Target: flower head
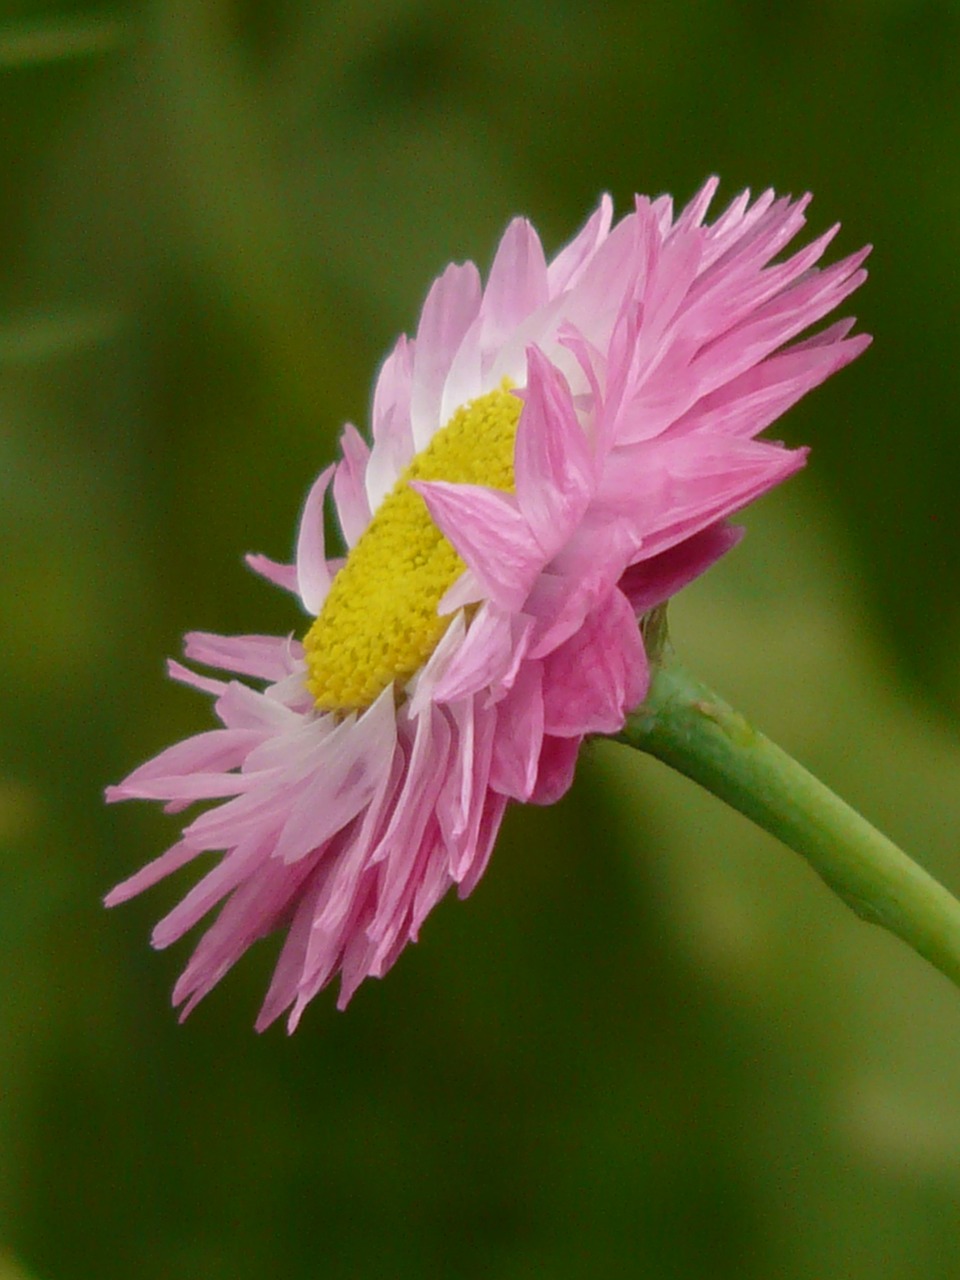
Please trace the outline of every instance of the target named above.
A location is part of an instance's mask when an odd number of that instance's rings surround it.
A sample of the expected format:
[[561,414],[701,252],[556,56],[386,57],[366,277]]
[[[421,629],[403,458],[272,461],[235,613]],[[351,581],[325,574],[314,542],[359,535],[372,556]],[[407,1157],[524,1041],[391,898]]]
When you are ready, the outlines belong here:
[[[807,199],[739,196],[711,225],[704,220],[717,184],[713,179],[677,217],[668,198],[636,200],[635,210],[613,227],[606,196],[576,238],[548,263],[532,225],[517,218],[503,235],[485,288],[474,265],[450,265],[429,291],[414,341],[402,336],[381,369],[373,398],[371,446],[349,425],[342,436],[342,460],[322,472],[307,497],[292,566],[251,555],[250,567],[297,596],[313,619],[303,639],[188,634],[186,657],[231,675],[213,680],[171,662],[170,675],[212,695],[221,727],[179,742],[108,790],[108,799],[159,799],[174,813],[197,801],[221,801],[187,823],[177,844],[109,894],[109,905],[128,899],[208,850],[223,856],[153,930],[156,947],[174,942],[222,902],[173,992],[187,1014],[256,939],[283,927],[287,934],[257,1025],[262,1029],[286,1010],[293,1030],[309,1000],[339,971],[341,1007],[365,977],[383,975],[451,885],[468,895],[485,869],[508,800],[551,804],[568,789],[585,735],[617,733],[648,690],[648,661],[637,620],[715,562],[738,538],[725,519],[803,465],[805,452],[754,438],[808,390],[855,357],[869,343],[846,320],[794,343],[861,283],[866,249],[821,271],[816,266],[837,228],[777,262],[802,227]],[[331,560],[324,545],[323,508],[330,485],[348,555]]]

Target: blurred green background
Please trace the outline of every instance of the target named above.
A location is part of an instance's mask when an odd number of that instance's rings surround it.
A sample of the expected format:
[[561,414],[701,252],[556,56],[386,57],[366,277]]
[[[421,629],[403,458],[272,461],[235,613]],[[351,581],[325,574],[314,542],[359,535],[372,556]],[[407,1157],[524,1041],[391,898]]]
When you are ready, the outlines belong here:
[[325,992],[295,1037],[250,1030],[275,949],[265,943],[179,1028],[167,998],[188,946],[157,956],[146,945],[150,924],[181,894],[190,875],[108,915],[101,894],[172,840],[173,822],[143,805],[104,811],[100,790],[164,744],[208,725],[206,700],[163,680],[163,661],[185,629],[284,632],[303,625],[286,599],[242,570],[242,551],[287,555],[301,499],[346,417],[365,425],[373,369],[398,330],[412,328],[429,279],[452,257],[487,264],[508,217],[526,211],[554,251],[607,188],[623,212],[633,191],[688,197],[714,171],[727,200],[743,186],[815,191],[811,228],[843,220],[840,252],[874,241],[871,281],[853,302],[875,347],[782,424],[785,439],[815,446],[808,471],[749,513],[746,543],[673,606],[673,638],[687,661],[951,885],[960,889],[960,502],[960,279],[960,6],[952,0],[673,0],[662,2],[179,0],[110,8],[0,0],[0,589],[4,688],[0,721],[0,1270],[2,1280],[251,1280],[255,1277],[691,1277],[932,1280],[960,1275],[960,995],[898,943],[856,922],[791,854],[658,765],[605,743],[585,751],[574,792],[554,809],[513,812],[486,877],[469,903],[445,902],[385,982],[367,984],[344,1016]]

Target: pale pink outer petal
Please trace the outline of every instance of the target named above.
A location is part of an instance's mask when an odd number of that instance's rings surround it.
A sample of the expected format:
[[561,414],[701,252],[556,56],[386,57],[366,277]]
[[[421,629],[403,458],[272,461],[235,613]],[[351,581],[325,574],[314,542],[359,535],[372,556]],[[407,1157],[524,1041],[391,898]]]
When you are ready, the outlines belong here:
[[297,542],[296,559],[298,590],[305,607],[310,613],[318,614],[328,591],[331,579],[325,556],[323,506],[326,492],[335,470],[333,465],[323,471],[310,489],[301,518]]
[[169,659],[167,663],[167,672],[170,678],[206,693],[218,696],[224,692],[227,686],[226,682],[198,675],[175,660]]
[[575,329],[599,350],[606,351],[615,322],[622,308],[624,297],[637,295],[648,263],[641,241],[647,229],[639,226],[636,214],[626,217],[614,227],[585,266],[578,286],[564,300],[562,318],[565,324]]
[[415,453],[410,414],[415,343],[402,335],[382,366],[374,392],[372,412],[372,429],[373,443],[365,477],[365,486],[371,511],[377,508]]
[[482,602],[486,597],[486,590],[475,574],[470,569],[466,569],[444,594],[439,601],[437,608],[438,615],[443,616],[451,614],[468,606]]
[[290,638],[254,635],[244,636],[222,636],[211,633],[195,631],[187,633],[184,638],[184,651],[187,658],[203,665],[226,670],[239,674],[275,682],[290,674],[293,663],[302,657],[302,646]]
[[269,852],[263,840],[251,839],[240,843],[230,851],[192,887],[182,900],[155,925],[151,935],[151,944],[158,949],[164,949],[179,940],[228,894],[249,878],[250,871],[267,860]]
[[172,1004],[182,1006],[180,1014],[181,1021],[189,1015],[199,1002],[219,981],[253,943],[273,932],[285,918],[313,869],[309,862],[292,866],[267,861],[260,866],[259,873],[239,885],[224,904],[217,918],[203,935],[172,993]]
[[[272,852],[274,858],[288,863],[298,861],[340,830],[369,804],[389,772],[395,745],[395,721],[392,689],[388,689],[353,723],[345,722],[339,727],[350,726],[340,741],[338,731],[333,734],[321,745],[321,752],[311,762],[311,775],[308,784],[291,804]],[[322,789],[318,795],[316,777],[322,778]]]
[[[451,770],[438,798],[437,817],[443,844],[443,854],[436,856],[435,887],[440,886],[446,873],[448,887],[451,882],[459,884],[470,871],[476,855],[478,837],[489,787],[492,756],[499,719],[489,708],[481,707],[478,699],[464,699],[447,710],[455,729],[457,749],[452,757],[455,767]],[[414,927],[419,927],[425,898],[421,895],[415,907]]]
[[[319,863],[304,886],[294,912],[266,995],[255,1023],[257,1032],[263,1032],[297,1001],[305,986],[306,955],[311,944],[319,941],[326,944],[324,951],[331,973],[340,956],[343,947],[338,936],[318,939],[317,919],[325,893],[329,891],[330,882],[338,877],[339,863],[335,855]],[[331,974],[322,969],[323,959],[318,964],[318,982],[312,994],[317,993]],[[298,1023],[302,1012],[301,1006],[290,1019],[289,1028],[292,1033]]]
[[342,461],[337,465],[333,483],[333,494],[342,533],[348,547],[353,548],[371,519],[371,509],[365,486],[365,478],[370,456],[369,447],[352,424],[347,424],[341,437]]
[[609,233],[613,214],[613,202],[608,194],[603,194],[597,208],[574,238],[552,259],[547,269],[549,295],[553,298],[576,285],[585,265],[594,254]]
[[417,451],[422,450],[442,424],[439,417],[444,383],[461,342],[479,310],[481,298],[481,286],[479,274],[473,263],[451,264],[431,288],[422,312],[415,345],[410,410],[410,420],[414,446]]
[[372,908],[377,872],[370,865],[370,852],[382,835],[393,809],[405,768],[403,751],[398,751],[389,774],[361,819],[328,846],[313,879],[295,915],[256,1026],[261,1031],[292,1005],[287,1030],[294,1031],[307,1004],[333,976],[352,937],[365,935],[365,923]]
[[264,555],[257,553],[248,553],[245,557],[245,562],[251,570],[275,585],[294,594],[298,594],[298,587],[296,566],[275,561]]
[[510,223],[499,244],[482,299],[480,314],[483,320],[482,343],[489,347],[497,346],[530,315],[545,305],[549,298],[546,263],[539,237],[527,219],[517,218]]
[[104,905],[108,907],[119,905],[158,883],[201,855],[203,851],[183,841],[179,841],[164,853],[148,863],[137,872],[114,887],[104,898]]
[[188,777],[193,773],[226,772],[240,767],[251,749],[263,740],[263,732],[258,729],[215,729],[192,736],[168,748],[135,770],[121,784],[105,789],[108,802],[137,797],[141,783],[163,781],[170,782]]
[[494,694],[510,686],[528,650],[534,619],[499,607],[489,600],[477,612],[470,626],[455,647],[451,648],[429,689],[429,697],[436,702],[454,702],[488,690]]
[[[467,632],[465,613],[460,609],[452,616],[445,632],[422,668],[408,682],[404,690],[409,714],[415,720],[431,701],[440,701],[436,696],[436,688],[444,678],[449,666],[463,646]],[[445,616],[443,611],[438,609],[439,616]]]

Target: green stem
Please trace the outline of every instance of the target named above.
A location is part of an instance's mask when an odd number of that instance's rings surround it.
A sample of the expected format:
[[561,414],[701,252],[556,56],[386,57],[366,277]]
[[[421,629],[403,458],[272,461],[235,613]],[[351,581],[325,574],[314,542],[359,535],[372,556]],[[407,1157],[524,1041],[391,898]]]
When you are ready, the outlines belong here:
[[756,730],[737,712],[673,662],[656,671],[646,702],[629,718],[619,740],[652,755],[700,784],[806,858],[820,877],[862,918],[892,931],[960,986],[960,903],[932,877],[787,754]]

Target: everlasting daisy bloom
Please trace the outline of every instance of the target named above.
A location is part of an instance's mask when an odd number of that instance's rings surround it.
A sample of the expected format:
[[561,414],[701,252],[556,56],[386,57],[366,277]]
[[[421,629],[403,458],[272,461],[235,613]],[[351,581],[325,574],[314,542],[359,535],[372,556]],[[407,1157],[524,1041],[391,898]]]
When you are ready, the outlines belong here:
[[[568,790],[585,736],[617,733],[648,691],[649,669],[638,620],[700,574],[738,540],[726,518],[802,466],[806,452],[755,439],[782,412],[868,345],[846,320],[794,343],[862,283],[866,249],[822,270],[816,266],[837,228],[778,261],[802,227],[808,199],[739,196],[712,224],[705,220],[717,183],[712,179],[677,217],[669,198],[643,199],[615,226],[606,196],[577,236],[549,263],[531,223],[517,218],[503,234],[485,287],[474,264],[448,266],[427,295],[414,341],[402,336],[382,366],[372,400],[372,444],[347,425],[340,461],[321,472],[304,503],[293,565],[250,555],[250,567],[297,597],[312,620],[302,638],[188,634],[186,658],[230,674],[214,679],[171,662],[170,675],[211,695],[221,726],[172,746],[108,791],[108,799],[160,799],[174,813],[198,801],[219,801],[188,823],[173,847],[110,893],[109,905],[126,900],[208,851],[222,856],[153,931],[156,947],[171,945],[222,902],[175,988],[173,1000],[187,1015],[255,940],[281,928],[287,932],[257,1026],[262,1029],[287,1010],[292,1031],[310,1000],[339,970],[342,1008],[365,977],[383,975],[450,887],[467,896],[484,872],[508,801],[551,804]],[[322,526],[329,488],[347,549],[346,558],[329,559]]]

